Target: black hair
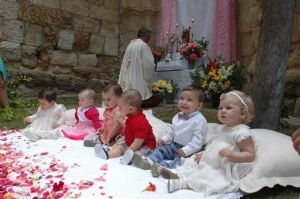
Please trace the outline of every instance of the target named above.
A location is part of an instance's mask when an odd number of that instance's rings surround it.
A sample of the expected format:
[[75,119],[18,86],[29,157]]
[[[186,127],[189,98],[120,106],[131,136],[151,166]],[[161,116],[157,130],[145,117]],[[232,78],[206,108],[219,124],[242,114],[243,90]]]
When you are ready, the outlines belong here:
[[40,99],[47,100],[49,102],[56,101],[57,97],[57,93],[56,92],[52,87],[47,87],[49,88],[45,88],[40,91],[38,95],[39,100]]
[[150,34],[151,34],[151,30],[145,27],[143,27],[140,29],[139,30],[137,34],[137,37],[140,38],[141,38]]

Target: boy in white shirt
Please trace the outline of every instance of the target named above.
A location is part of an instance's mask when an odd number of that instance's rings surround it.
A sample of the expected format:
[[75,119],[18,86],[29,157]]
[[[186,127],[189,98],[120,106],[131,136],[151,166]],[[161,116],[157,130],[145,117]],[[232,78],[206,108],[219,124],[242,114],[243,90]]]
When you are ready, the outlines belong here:
[[205,96],[202,90],[188,86],[182,89],[178,105],[180,112],[173,117],[172,122],[172,128],[161,138],[157,139],[157,148],[146,159],[141,157],[140,155],[129,150],[124,155],[122,160],[124,164],[129,164],[131,163],[135,166],[146,170],[151,169],[152,175],[156,176],[160,175],[162,167],[175,168],[180,162],[180,157],[187,157],[197,152],[199,152],[204,144],[205,139],[208,128],[207,122],[203,115],[198,111],[203,107],[203,103]]

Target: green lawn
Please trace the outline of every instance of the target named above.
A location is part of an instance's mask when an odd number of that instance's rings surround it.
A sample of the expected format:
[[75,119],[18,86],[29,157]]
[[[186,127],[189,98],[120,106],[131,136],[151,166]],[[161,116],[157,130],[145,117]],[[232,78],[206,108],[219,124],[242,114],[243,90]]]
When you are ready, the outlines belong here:
[[[268,188],[265,188],[255,194],[251,194],[244,197],[246,199],[298,199],[300,192],[300,188],[294,188],[289,186],[287,187],[276,186],[272,189]],[[25,111],[17,111],[16,118],[12,118],[12,121],[7,121],[3,116],[3,109],[0,112],[0,127],[13,128],[23,128],[24,126],[21,119],[30,114],[29,112]],[[170,123],[172,118],[178,111],[175,104],[171,106],[169,105],[164,108],[157,108],[153,110],[154,115],[162,120]],[[203,108],[201,111],[209,122],[218,122],[217,117],[217,110],[209,107],[207,108]],[[77,97],[70,98],[59,98],[58,103],[62,103],[68,108],[74,108],[77,104]],[[32,106],[26,107],[27,111],[28,109],[31,113],[35,111],[37,107],[37,100],[24,100],[27,104]],[[283,133],[291,134],[289,129],[282,129]],[[98,102],[96,106],[100,106],[100,102]]]

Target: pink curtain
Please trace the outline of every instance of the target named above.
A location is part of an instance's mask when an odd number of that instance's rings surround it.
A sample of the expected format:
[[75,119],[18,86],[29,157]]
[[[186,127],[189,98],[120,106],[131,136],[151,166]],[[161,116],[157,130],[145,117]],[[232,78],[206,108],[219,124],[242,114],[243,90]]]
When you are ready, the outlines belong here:
[[214,20],[213,38],[214,40],[213,44],[212,55],[211,57],[216,57],[214,56],[221,55],[225,60],[226,61],[235,61],[236,59],[236,15],[235,0],[216,0],[216,14]]
[[172,34],[176,32],[176,0],[161,0],[161,11],[159,27],[160,32],[159,33],[156,42],[157,40],[157,45],[161,47],[164,47],[167,42],[167,38],[166,33]]

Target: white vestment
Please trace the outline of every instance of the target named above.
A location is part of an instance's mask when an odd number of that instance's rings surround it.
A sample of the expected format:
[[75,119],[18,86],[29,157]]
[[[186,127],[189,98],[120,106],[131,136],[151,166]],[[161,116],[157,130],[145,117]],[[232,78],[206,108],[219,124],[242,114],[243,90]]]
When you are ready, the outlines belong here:
[[148,45],[141,39],[135,39],[130,42],[127,48],[122,62],[118,83],[122,87],[123,91],[130,89],[137,89],[140,93],[144,101],[152,96],[151,89],[152,80],[155,69],[154,58],[150,49]]

